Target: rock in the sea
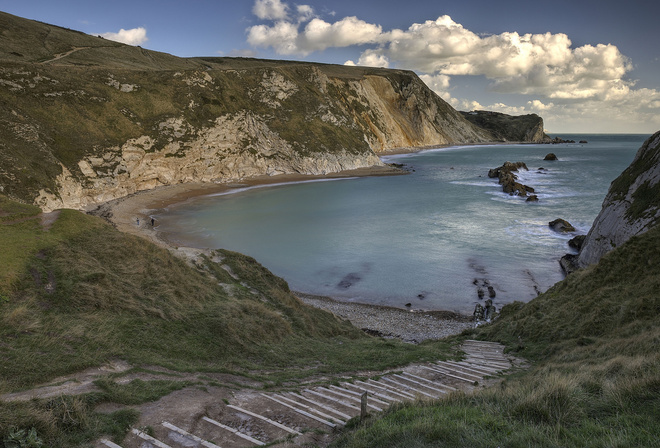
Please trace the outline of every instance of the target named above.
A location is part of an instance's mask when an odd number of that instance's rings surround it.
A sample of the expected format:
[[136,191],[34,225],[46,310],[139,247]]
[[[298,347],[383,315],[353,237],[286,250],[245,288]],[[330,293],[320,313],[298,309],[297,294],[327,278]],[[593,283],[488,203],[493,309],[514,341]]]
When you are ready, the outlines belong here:
[[474,310],[473,315],[475,321],[479,321],[484,319],[485,315],[485,310],[483,306],[481,304],[477,303]]
[[554,161],[558,160],[557,156],[553,153],[548,153],[543,160],[548,161]]
[[494,298],[496,297],[496,293],[495,289],[491,286],[488,286],[488,290],[489,296],[490,298]]
[[530,195],[526,200],[526,202],[538,202],[539,200],[537,195]]
[[578,260],[578,255],[574,254],[566,254],[560,259],[559,263],[562,269],[567,275],[579,269]]
[[568,241],[568,243],[569,247],[573,248],[579,251],[581,248],[586,237],[586,235],[577,235]]
[[573,140],[565,140],[559,137],[554,137],[556,138],[552,139],[546,143],[556,144],[565,143],[575,143],[575,141]]
[[514,173],[521,169],[529,170],[524,162],[505,162],[502,166],[495,168],[489,170],[488,175],[491,178],[498,178],[504,192],[512,195],[527,196],[528,193],[533,193],[535,189],[517,182],[517,177]]
[[582,144],[586,144],[589,142],[586,140],[580,140],[579,143]]
[[490,322],[495,316],[495,314],[497,310],[496,306],[494,305],[491,299],[489,299],[485,302],[484,313],[486,321],[486,322]]
[[576,229],[567,221],[563,219],[556,219],[550,222],[549,223],[549,227],[553,229],[554,231],[559,232],[574,232]]

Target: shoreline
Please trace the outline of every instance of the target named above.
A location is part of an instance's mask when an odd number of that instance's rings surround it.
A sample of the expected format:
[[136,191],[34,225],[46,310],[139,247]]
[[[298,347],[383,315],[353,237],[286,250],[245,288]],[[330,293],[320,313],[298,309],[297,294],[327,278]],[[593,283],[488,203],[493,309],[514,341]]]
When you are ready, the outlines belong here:
[[[127,196],[109,201],[87,210],[88,214],[102,217],[122,232],[132,234],[149,240],[157,245],[185,258],[192,260],[208,250],[207,248],[180,246],[169,240],[163,233],[158,231],[158,224],[151,226],[151,215],[158,210],[206,195],[229,193],[235,190],[280,184],[353,178],[360,177],[404,175],[409,172],[387,165],[345,171],[323,175],[288,174],[273,176],[261,176],[231,183],[190,183],[159,187],[149,190],[140,191]],[[331,312],[341,319],[348,319],[353,325],[374,336],[389,338],[397,338],[410,343],[418,343],[428,340],[438,339],[457,334],[468,328],[475,328],[471,316],[443,310],[424,311],[353,302],[342,301],[331,297],[317,296],[301,292],[292,293],[305,304]],[[438,145],[427,148],[402,148],[379,154],[379,156],[410,153],[431,149],[458,145]]]
[[[239,182],[223,183],[184,183],[157,187],[149,190],[144,190],[88,208],[86,213],[104,218],[122,232],[144,237],[164,248],[177,250],[183,248],[166,239],[157,229],[158,226],[152,227],[150,223],[151,215],[154,211],[160,210],[174,204],[179,204],[206,195],[229,193],[239,190],[282,184],[376,176],[392,176],[409,174],[409,172],[387,165],[350,170],[322,175],[288,174],[272,176],[265,175],[246,179]],[[190,249],[203,250],[199,247]]]

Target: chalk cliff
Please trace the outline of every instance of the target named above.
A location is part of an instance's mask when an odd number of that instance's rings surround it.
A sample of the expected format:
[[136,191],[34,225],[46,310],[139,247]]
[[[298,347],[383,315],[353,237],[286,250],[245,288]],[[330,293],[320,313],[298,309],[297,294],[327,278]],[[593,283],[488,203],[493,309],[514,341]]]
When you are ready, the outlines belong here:
[[237,58],[182,58],[116,43],[89,35],[0,13],[0,154],[0,193],[37,204],[45,210],[65,207],[83,208],[142,190],[184,182],[228,182],[255,176],[288,173],[321,174],[382,164],[376,153],[393,148],[502,140],[488,130],[472,124],[428,88],[415,74],[410,71]]
[[648,138],[638,151],[631,165],[616,179],[612,183],[603,204],[602,208],[584,242],[578,256],[578,266],[583,267],[597,263],[603,255],[624,243],[633,236],[641,234],[660,223],[660,131]]

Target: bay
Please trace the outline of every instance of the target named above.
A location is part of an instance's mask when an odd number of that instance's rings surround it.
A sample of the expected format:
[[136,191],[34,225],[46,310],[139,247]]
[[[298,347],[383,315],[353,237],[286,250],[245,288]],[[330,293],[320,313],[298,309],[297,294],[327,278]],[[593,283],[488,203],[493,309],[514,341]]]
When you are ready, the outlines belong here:
[[[409,303],[412,309],[447,310],[470,314],[479,300],[477,291],[491,285],[497,293],[494,301],[497,308],[514,300],[527,302],[564,277],[557,260],[571,251],[566,242],[577,234],[586,234],[599,211],[610,184],[630,163],[647,135],[599,135],[563,135],[576,140],[586,139],[588,144],[460,146],[385,157],[384,161],[404,164],[413,172],[404,176],[371,177],[280,185],[236,191],[231,194],[205,196],[155,212],[160,231],[176,244],[233,250],[255,257],[260,263],[289,282],[292,289],[348,301],[402,307]],[[487,178],[488,170],[507,162],[525,161],[530,171],[519,171],[520,182],[534,188],[539,199],[537,203],[503,193],[496,179]],[[550,229],[547,223],[559,217],[567,220],[577,228],[576,233],[560,234]],[[557,154],[558,161],[543,161],[549,151]]]

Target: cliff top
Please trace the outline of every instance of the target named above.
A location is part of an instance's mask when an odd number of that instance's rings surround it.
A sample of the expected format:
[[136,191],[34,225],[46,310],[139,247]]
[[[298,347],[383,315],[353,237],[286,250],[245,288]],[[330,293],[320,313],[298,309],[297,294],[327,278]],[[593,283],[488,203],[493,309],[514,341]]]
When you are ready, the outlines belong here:
[[0,27],[3,31],[0,35],[0,61],[8,63],[53,65],[75,67],[149,71],[172,70],[235,70],[269,68],[291,68],[303,66],[315,66],[329,77],[335,77],[359,79],[367,75],[379,75],[397,73],[413,74],[412,71],[309,62],[233,57],[196,57],[184,58],[135,46],[128,45],[58,26],[19,17],[0,11]]

